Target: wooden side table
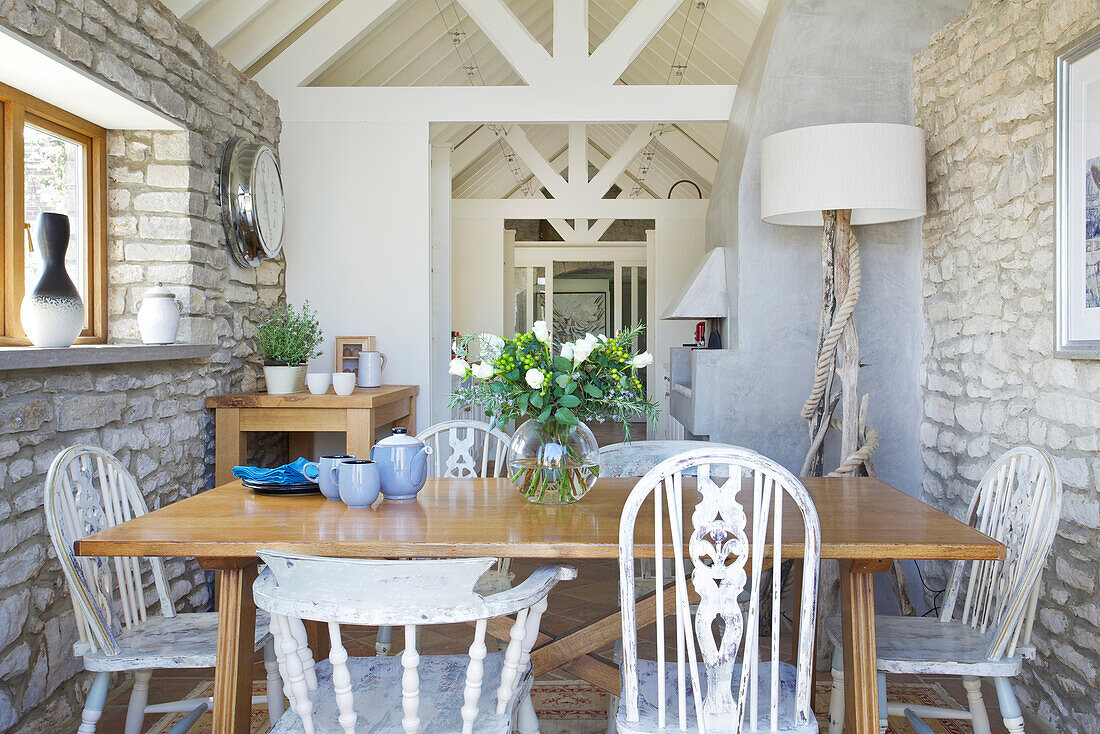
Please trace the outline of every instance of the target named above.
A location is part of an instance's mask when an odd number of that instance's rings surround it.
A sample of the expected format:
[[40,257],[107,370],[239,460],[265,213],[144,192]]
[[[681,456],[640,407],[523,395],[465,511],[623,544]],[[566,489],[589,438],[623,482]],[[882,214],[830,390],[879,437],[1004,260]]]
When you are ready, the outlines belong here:
[[246,463],[246,437],[248,432],[283,431],[289,432],[291,460],[300,456],[312,457],[314,431],[345,432],[347,439],[347,453],[364,458],[368,456],[378,430],[390,424],[406,428],[411,434],[416,432],[416,400],[419,390],[418,386],[400,385],[387,385],[377,388],[356,388],[351,396],[339,396],[331,392],[324,395],[313,395],[307,392],[288,395],[270,395],[264,392],[250,392],[207,397],[206,408],[215,410],[215,485],[221,485],[232,481],[232,467]]

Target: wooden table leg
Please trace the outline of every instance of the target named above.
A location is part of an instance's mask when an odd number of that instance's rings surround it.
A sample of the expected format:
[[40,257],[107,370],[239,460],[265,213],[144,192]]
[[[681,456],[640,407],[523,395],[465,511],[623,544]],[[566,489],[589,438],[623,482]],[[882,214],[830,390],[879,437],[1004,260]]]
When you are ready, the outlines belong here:
[[215,486],[223,485],[233,480],[232,467],[245,464],[247,459],[247,434],[240,430],[240,411],[236,408],[216,408],[215,413]]
[[252,586],[257,574],[258,563],[254,560],[249,560],[236,567],[216,567],[219,579],[218,594],[219,605],[217,648],[213,699],[213,734],[249,734],[251,721],[252,663],[255,645],[256,609],[252,593]]
[[314,456],[314,436],[313,432],[305,431],[293,431],[288,433],[289,461],[294,461],[301,457],[303,457],[310,461],[314,461],[318,458]]
[[374,443],[376,428],[372,409],[348,409],[347,414],[346,425],[346,453],[361,459],[369,458],[370,450]]
[[843,639],[845,710],[845,731],[851,734],[875,734],[879,731],[873,583],[873,573],[888,570],[889,562],[864,562],[842,561],[840,567],[841,610]]

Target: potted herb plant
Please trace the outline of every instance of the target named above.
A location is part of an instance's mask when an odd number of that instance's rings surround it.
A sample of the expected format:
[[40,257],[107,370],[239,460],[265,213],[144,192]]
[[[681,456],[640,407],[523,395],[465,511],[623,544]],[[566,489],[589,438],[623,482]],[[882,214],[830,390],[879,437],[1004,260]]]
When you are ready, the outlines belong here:
[[305,301],[300,310],[286,304],[279,305],[264,318],[257,329],[254,340],[264,359],[264,375],[268,394],[288,394],[305,391],[305,377],[308,360],[321,355],[318,347],[323,339],[315,311]]
[[[653,422],[658,416],[657,404],[649,400],[637,372],[654,361],[647,351],[635,355],[633,346],[644,327],[640,325],[620,332],[612,337],[590,335],[554,348],[546,322],[538,321],[530,332],[508,339],[486,334],[468,335],[455,345],[456,357],[451,361],[450,372],[468,382],[450,396],[450,406],[481,404],[496,424],[526,418],[511,440],[507,459],[510,478],[529,501],[546,504],[574,503],[592,488],[599,474],[598,445],[585,421],[611,421],[621,424],[629,437],[629,421],[643,416]],[[479,344],[480,361],[473,365],[466,359],[475,340]]]

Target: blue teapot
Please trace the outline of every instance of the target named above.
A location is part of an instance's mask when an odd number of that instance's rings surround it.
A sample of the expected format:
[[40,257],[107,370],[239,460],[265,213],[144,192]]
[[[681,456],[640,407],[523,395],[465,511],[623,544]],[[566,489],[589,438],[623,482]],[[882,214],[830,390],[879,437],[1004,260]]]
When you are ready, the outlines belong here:
[[427,457],[432,453],[432,449],[416,438],[407,435],[407,428],[393,428],[392,435],[375,444],[370,453],[371,458],[378,466],[381,477],[381,491],[386,500],[413,500],[424,485],[428,475]]

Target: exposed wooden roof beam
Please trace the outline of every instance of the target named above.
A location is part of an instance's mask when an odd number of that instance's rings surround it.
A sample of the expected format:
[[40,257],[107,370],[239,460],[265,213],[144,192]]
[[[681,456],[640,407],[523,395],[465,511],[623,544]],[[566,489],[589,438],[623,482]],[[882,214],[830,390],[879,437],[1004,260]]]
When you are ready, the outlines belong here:
[[612,184],[628,167],[649,142],[651,138],[650,125],[638,125],[593,178],[590,185],[593,195],[601,197],[605,194]]
[[531,85],[545,83],[553,78],[552,59],[545,49],[502,0],[457,0],[482,31],[505,57],[524,81]]
[[192,14],[204,6],[211,2],[211,0],[164,0],[164,4],[181,20],[185,20]]
[[255,76],[256,80],[269,91],[293,88],[307,84],[324,70],[329,63],[343,54],[362,37],[397,4],[398,0],[343,0],[312,27],[291,44]]
[[225,39],[218,50],[236,66],[247,73],[259,71],[256,65],[262,58],[310,19],[315,14],[332,0],[274,0],[264,11],[262,16]]
[[514,125],[506,134],[505,139],[508,144],[544,187],[546,187],[555,198],[561,199],[569,196],[569,184],[543,155],[532,144],[520,126]]
[[590,56],[592,64],[590,72],[594,77],[591,82],[611,85],[615,82],[664,25],[680,5],[683,0],[638,0],[618,25],[609,34]]

